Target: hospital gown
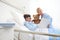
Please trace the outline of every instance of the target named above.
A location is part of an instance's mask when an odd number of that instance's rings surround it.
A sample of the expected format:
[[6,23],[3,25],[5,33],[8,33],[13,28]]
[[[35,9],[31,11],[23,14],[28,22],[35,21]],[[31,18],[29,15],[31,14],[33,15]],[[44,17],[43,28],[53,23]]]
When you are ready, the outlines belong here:
[[[42,17],[40,18],[44,18],[48,19],[49,23],[50,21],[50,27],[49,25],[48,31],[49,33],[60,34],[59,30],[54,28],[53,29],[52,22],[52,18],[48,15],[44,13]],[[49,37],[49,40],[53,40],[53,37]],[[56,40],[60,40],[59,36],[58,38],[57,36]]]
[[34,31],[38,28],[37,25],[32,22],[29,22],[25,21],[24,24],[25,27],[32,31]]

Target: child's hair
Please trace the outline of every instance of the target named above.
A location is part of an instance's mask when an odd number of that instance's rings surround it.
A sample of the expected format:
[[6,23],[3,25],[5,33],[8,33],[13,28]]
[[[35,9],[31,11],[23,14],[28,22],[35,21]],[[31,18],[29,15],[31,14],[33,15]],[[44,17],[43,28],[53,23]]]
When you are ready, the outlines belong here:
[[24,14],[24,19],[29,18],[27,17],[32,17],[28,14]]

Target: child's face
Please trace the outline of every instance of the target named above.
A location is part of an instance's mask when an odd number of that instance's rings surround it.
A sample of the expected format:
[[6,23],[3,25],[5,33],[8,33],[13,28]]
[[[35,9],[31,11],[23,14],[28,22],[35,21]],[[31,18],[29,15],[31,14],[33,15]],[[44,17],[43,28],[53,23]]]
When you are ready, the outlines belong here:
[[27,17],[26,20],[27,21],[31,22],[29,21],[31,21],[31,17]]

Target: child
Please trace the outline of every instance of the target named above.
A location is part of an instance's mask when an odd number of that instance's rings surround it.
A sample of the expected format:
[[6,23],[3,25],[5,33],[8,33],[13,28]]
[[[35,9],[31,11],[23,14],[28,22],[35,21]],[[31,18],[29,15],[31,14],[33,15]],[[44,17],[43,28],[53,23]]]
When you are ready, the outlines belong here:
[[24,14],[24,20],[25,18],[24,26],[26,26],[29,30],[34,31],[38,28],[36,24],[34,24],[31,20],[31,16],[28,14]]

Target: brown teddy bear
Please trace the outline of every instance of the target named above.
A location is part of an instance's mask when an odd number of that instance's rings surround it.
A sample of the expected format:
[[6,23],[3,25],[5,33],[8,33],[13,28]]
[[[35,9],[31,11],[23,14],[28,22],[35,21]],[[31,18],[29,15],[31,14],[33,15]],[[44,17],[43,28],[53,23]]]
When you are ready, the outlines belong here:
[[36,24],[39,24],[41,20],[40,18],[39,20],[39,15],[37,14],[32,16],[34,17],[33,18],[35,19],[31,20]]

